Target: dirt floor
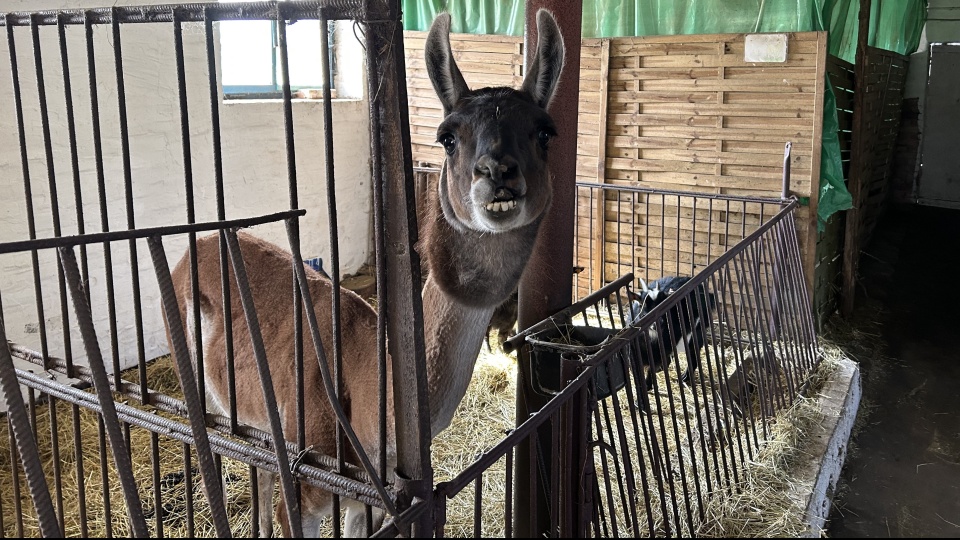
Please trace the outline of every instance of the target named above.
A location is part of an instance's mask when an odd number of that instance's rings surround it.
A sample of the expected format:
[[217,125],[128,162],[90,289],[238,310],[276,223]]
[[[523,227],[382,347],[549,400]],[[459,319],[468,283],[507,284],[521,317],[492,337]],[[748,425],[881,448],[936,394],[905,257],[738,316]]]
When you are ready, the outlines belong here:
[[835,341],[851,344],[850,355],[860,362],[863,385],[863,397],[828,527],[829,537],[960,537],[960,288],[956,279],[960,265],[960,211],[910,205],[890,208],[861,261],[862,286],[858,291],[858,305],[852,322],[835,321]]

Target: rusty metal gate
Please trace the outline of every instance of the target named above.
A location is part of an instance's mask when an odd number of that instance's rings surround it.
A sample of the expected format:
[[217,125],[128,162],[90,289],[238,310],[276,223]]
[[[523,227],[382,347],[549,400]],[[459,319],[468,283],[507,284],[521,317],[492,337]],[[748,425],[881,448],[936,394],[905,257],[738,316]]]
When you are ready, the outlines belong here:
[[[341,535],[341,508],[360,508],[361,533],[375,533],[379,516],[387,516],[385,530],[397,533],[417,518],[416,512],[403,513],[414,499],[430,500],[429,434],[418,419],[425,406],[425,379],[416,231],[408,227],[414,206],[407,125],[400,15],[393,1],[326,0],[136,6],[6,14],[0,21],[9,62],[12,100],[1,103],[4,133],[17,137],[4,150],[12,165],[2,170],[6,197],[23,201],[24,217],[9,216],[0,239],[0,259],[7,270],[0,279],[0,373],[8,412],[10,497],[0,498],[0,533],[19,536],[98,536],[259,535],[259,522],[269,521],[272,484],[257,484],[258,470],[279,474],[281,528],[295,536],[318,534],[320,510],[334,513],[325,531]],[[310,178],[298,177],[297,155],[315,150],[298,142],[294,127],[303,132],[287,81],[274,116],[283,132],[276,151],[286,162],[286,179],[252,178],[272,191],[287,191],[287,202],[278,211],[259,213],[256,203],[236,211],[224,203],[240,183],[224,173],[222,120],[226,113],[217,66],[215,22],[264,20],[275,22],[279,80],[290,81],[286,28],[295,21],[319,21],[323,78],[321,168]],[[365,398],[376,415],[377,453],[366,454],[341,402],[343,325],[341,305],[337,199],[327,21],[353,21],[366,51],[378,312],[369,336],[373,387]],[[291,379],[276,394],[265,344],[277,330],[276,320],[259,320],[245,258],[248,242],[238,229],[271,227],[293,255],[284,290],[272,290],[292,316]],[[243,359],[260,380],[234,381],[234,361],[241,362],[241,352],[226,346],[227,399],[211,411],[201,337],[210,330],[201,315],[198,284],[203,244],[213,246],[207,265],[224,294],[224,331],[230,334],[231,318],[244,319],[252,342]],[[150,96],[130,90],[131,66],[152,61],[175,76],[177,102],[166,119],[179,129],[164,144],[181,174],[168,178],[149,178],[137,145],[151,134],[131,112],[131,105]],[[329,253],[326,267],[336,293],[316,298],[301,253],[301,221],[307,212],[326,214]],[[158,293],[173,350],[162,374],[149,353],[157,347],[143,320],[158,306],[147,303],[148,290]],[[319,406],[335,412],[335,443],[324,453],[307,436]],[[393,481],[388,468],[388,383],[397,397],[397,470],[403,478]],[[238,410],[238,391],[258,395],[268,415],[259,429],[245,424]],[[140,187],[159,181],[181,196],[175,207],[155,207]],[[298,193],[307,182],[324,186],[327,207],[304,205]],[[149,57],[138,37],[146,32],[170,45],[170,56]],[[305,373],[320,368],[319,402],[305,402]],[[185,249],[186,288],[177,291],[170,269]],[[325,357],[319,328],[332,327],[331,359]],[[22,331],[4,323],[23,311],[32,322]],[[313,307],[323,302],[331,320],[318,322]],[[332,500],[311,498],[318,488],[333,494]],[[201,205],[216,214],[208,221],[199,219]],[[413,374],[392,381],[389,371]],[[20,503],[26,489],[34,507]],[[214,232],[213,244],[197,237]]]
[[[533,514],[523,518],[549,537],[700,536],[712,505],[739,494],[751,464],[770,439],[778,416],[801,397],[820,358],[802,267],[795,219],[796,199],[764,199],[580,184],[578,188],[606,198],[622,215],[613,218],[623,229],[663,247],[663,229],[646,235],[646,223],[633,223],[635,216],[647,216],[666,228],[676,219],[674,235],[685,229],[699,243],[712,236],[735,237],[721,253],[702,248],[708,261],[680,260],[679,249],[671,254],[680,273],[693,277],[656,298],[643,291],[640,277],[623,267],[624,275],[508,341],[509,348],[530,347],[531,365],[521,367],[550,401],[455,478],[436,487],[436,536],[513,536],[518,511]],[[546,496],[539,502],[518,500],[513,490],[516,476],[522,474]],[[530,463],[539,464],[528,471],[514,470],[519,446],[527,442]],[[579,208],[578,221],[592,221],[593,204]],[[474,512],[449,519],[455,498],[457,508],[472,506]],[[542,459],[541,445],[553,448],[551,461]],[[761,222],[747,223],[746,214],[761,216]],[[718,227],[712,218],[719,213],[725,222]],[[784,179],[789,178],[787,145]],[[490,496],[491,486],[504,486]]]

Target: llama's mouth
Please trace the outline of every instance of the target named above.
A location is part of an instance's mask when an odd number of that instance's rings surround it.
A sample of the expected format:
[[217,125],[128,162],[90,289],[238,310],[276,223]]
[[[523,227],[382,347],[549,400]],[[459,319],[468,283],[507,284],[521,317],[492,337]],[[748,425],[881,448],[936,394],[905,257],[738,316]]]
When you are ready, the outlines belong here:
[[489,212],[496,214],[507,212],[515,209],[520,198],[507,188],[498,188],[495,194],[494,200],[484,205],[484,208]]

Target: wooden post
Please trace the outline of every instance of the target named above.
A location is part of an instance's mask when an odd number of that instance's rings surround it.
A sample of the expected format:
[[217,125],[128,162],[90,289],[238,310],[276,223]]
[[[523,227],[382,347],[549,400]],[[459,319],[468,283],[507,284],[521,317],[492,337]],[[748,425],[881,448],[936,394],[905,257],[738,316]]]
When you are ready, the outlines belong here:
[[863,203],[862,186],[867,169],[865,161],[863,103],[866,90],[867,58],[867,43],[869,31],[871,0],[860,0],[858,36],[855,63],[853,122],[850,171],[848,185],[852,200],[852,207],[848,212],[846,222],[843,263],[842,301],[841,310],[844,317],[849,317],[853,311],[856,293],[856,275],[859,263],[861,207]]
[[[559,135],[550,150],[550,168],[553,190],[552,205],[542,224],[535,248],[519,285],[519,328],[526,328],[557,312],[571,303],[573,280],[573,247],[576,201],[576,164],[577,150],[582,11],[582,0],[526,0],[525,46],[526,66],[532,61],[537,42],[536,13],[541,8],[550,9],[560,28],[565,47],[565,62],[557,91],[550,108]],[[538,465],[529,461],[529,442],[517,447],[515,464],[514,517],[515,523],[514,536],[534,538],[549,535],[548,501],[542,483],[535,486],[530,485],[530,471]],[[520,348],[515,422],[519,425],[548,401],[548,397],[537,393],[532,386],[531,358]],[[539,457],[549,463],[553,456],[551,430],[549,421],[537,431]],[[530,520],[535,504],[537,520]]]
[[366,31],[367,62],[374,69],[368,80],[371,117],[371,148],[373,152],[375,197],[383,206],[382,230],[386,271],[385,295],[381,297],[387,316],[387,341],[393,373],[405,375],[393,377],[399,504],[403,510],[416,498],[423,499],[427,509],[413,524],[411,535],[415,537],[433,536],[433,474],[430,456],[430,428],[419,254],[413,248],[418,236],[406,85],[402,77],[405,71],[402,25],[390,21],[399,21],[400,0],[377,0],[369,3],[367,16],[379,21]]
[[[601,43],[599,88],[600,96],[598,119],[598,147],[597,170],[597,184],[604,184],[606,180],[606,149],[608,94],[610,49],[610,39],[603,39]],[[593,269],[591,285],[594,291],[598,289],[604,284],[605,203],[605,192],[602,188],[597,190],[597,199],[595,203],[595,219],[593,235],[594,248],[592,264]],[[618,261],[620,255],[618,246]],[[617,239],[618,244],[621,240]]]
[[811,178],[806,237],[804,241],[806,248],[802,261],[806,279],[810,304],[816,313],[815,299],[816,295],[816,273],[818,229],[819,181],[821,168],[822,154],[824,96],[826,91],[827,63],[828,59],[827,44],[828,37],[826,32],[819,32],[817,40],[817,69],[816,96],[820,96],[816,101],[813,117],[814,129],[812,139],[813,147],[811,151]]

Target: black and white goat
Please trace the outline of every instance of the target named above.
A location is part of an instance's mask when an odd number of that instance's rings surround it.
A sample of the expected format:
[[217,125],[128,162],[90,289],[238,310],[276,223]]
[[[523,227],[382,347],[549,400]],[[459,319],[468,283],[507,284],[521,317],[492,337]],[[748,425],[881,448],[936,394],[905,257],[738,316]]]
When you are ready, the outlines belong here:
[[[665,369],[675,351],[684,350],[687,360],[687,367],[680,380],[684,383],[689,382],[693,372],[700,364],[700,350],[705,342],[704,327],[709,321],[709,312],[715,308],[715,298],[702,283],[695,294],[681,300],[655,323],[651,325],[646,333],[647,339],[640,344],[640,356],[647,369],[645,380],[648,390],[652,388],[656,380],[656,373]],[[631,302],[628,317],[629,324],[633,324],[671,296],[692,278],[668,276],[660,278],[648,284],[641,279],[642,293],[629,292]]]

